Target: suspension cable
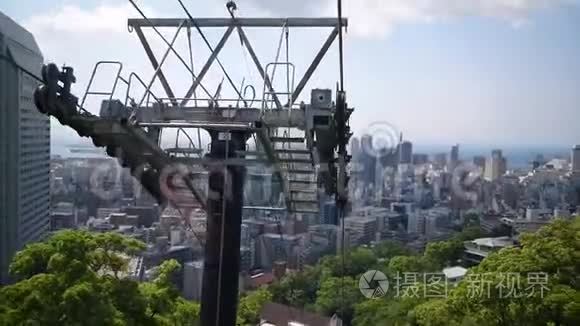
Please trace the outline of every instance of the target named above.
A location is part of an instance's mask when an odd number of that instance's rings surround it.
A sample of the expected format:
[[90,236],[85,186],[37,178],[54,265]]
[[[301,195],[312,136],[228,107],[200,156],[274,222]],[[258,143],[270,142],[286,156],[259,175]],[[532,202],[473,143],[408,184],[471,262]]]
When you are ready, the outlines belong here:
[[[344,282],[345,272],[345,223],[344,219],[345,199],[343,196],[343,188],[347,185],[340,184],[339,186],[338,183],[343,182],[340,176],[337,178],[338,192],[334,195],[337,196],[336,205],[337,217],[341,224],[341,268],[342,272],[341,283],[341,317],[344,318],[345,304]],[[343,59],[343,44],[342,21],[342,0],[337,0],[338,27],[339,31],[339,63],[340,85],[340,90],[339,97],[344,97],[344,82]],[[337,169],[339,174],[343,173],[345,169],[344,165],[347,163],[344,161],[346,154],[346,146],[344,136],[342,133],[338,135],[338,145],[339,149],[338,153],[339,157],[339,169]],[[342,120],[340,123],[345,125],[345,103],[339,107],[337,102],[337,110]],[[344,133],[346,130],[341,130],[340,132]]]
[[338,25],[339,29],[338,33],[339,43],[339,62],[340,82],[340,90],[344,92],[344,82],[343,61],[343,48],[342,17],[342,0],[337,0],[338,14]]
[[[192,84],[195,83],[196,78],[193,77],[194,68],[193,53],[193,49],[191,39],[192,35],[190,26],[188,24],[187,29],[187,33],[189,52],[190,63],[192,72]],[[198,143],[198,147],[200,151],[202,150],[201,137],[201,133],[200,128],[197,128]],[[195,108],[196,107],[198,106],[197,97],[197,91],[195,88],[193,94]],[[200,152],[199,156],[202,157],[202,153]]]
[[[192,34],[191,33],[191,29],[189,25],[187,27],[188,44],[189,52],[189,56],[191,68],[192,71],[194,71],[193,51],[191,39]],[[193,92],[194,104],[197,108],[197,90],[194,90]],[[192,81],[193,83],[195,82],[195,78],[192,77]]]
[[280,36],[276,53],[273,70],[272,72],[271,81],[273,84],[275,77],[276,70],[277,68],[277,63],[279,62],[279,58],[282,44],[284,34],[286,27],[286,22],[284,22]]
[[[38,82],[46,86],[46,82],[35,74],[31,72],[27,69],[17,63],[9,57],[4,55],[0,55],[0,59],[5,61],[9,63],[31,77]],[[84,113],[92,115],[92,113],[87,110],[83,107],[77,103],[75,104],[78,109]]]
[[186,227],[189,227],[189,229],[192,233],[202,248],[205,247],[205,244],[198,235],[195,231],[192,225],[190,219],[189,221],[189,216],[186,216],[184,212],[176,205],[175,208],[182,217],[183,221],[184,219],[186,223]]
[[[291,91],[290,82],[290,71],[289,50],[289,29],[290,28],[286,27],[285,35],[286,55],[286,76],[287,88],[288,96],[287,94],[288,99],[288,103],[290,103],[291,98],[291,94],[290,94],[293,89]],[[291,109],[289,105],[288,109]],[[289,114],[290,116],[290,112],[289,110]]]
[[[210,51],[210,52],[215,53],[214,49],[197,23],[187,9],[181,0],[177,0],[185,12],[189,19],[196,29],[200,35]],[[222,64],[217,55],[215,59],[228,81],[239,97],[243,96],[237,88],[233,81]]]
[[248,55],[243,43],[241,36],[240,37],[240,47],[242,55],[244,60],[244,64],[246,72],[247,77],[251,80],[245,87],[242,91],[243,91],[243,95],[245,98],[247,88],[251,88],[253,92],[253,97],[248,106],[249,107],[251,107],[256,97],[256,91],[254,87],[251,82],[255,82],[254,77],[253,70],[250,70],[250,66],[248,60]]
[[[12,64],[17,68],[23,72],[28,75],[41,84],[46,85],[45,81],[34,74],[25,68],[19,65],[8,57],[0,54],[0,59],[4,60]],[[195,237],[202,247],[204,246],[204,243],[194,230],[190,222],[178,206],[174,207],[177,209],[181,216],[185,219],[187,224]],[[82,111],[86,113],[91,114],[91,113],[82,107],[78,104],[75,105]]]

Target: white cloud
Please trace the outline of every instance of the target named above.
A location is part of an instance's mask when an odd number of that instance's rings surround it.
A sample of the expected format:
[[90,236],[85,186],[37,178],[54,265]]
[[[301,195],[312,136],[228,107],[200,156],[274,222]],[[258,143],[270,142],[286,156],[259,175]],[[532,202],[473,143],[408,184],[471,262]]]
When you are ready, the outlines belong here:
[[[349,16],[351,29],[357,35],[370,37],[387,35],[393,27],[400,24],[425,23],[456,18],[474,16],[497,18],[508,22],[515,28],[521,27],[528,23],[528,17],[530,13],[539,10],[562,6],[579,4],[577,0],[345,0],[345,14]],[[329,8],[332,8],[333,0],[330,0]]]
[[73,5],[66,5],[56,11],[33,16],[26,20],[24,24],[28,29],[35,33],[49,30],[55,33],[99,33],[122,32],[127,32],[127,17],[135,16],[135,10],[129,3],[118,6],[101,5],[91,10],[85,10]]
[[[355,35],[366,37],[382,37],[386,35],[396,26],[402,24],[425,23],[441,20],[472,16],[492,17],[504,20],[516,27],[522,27],[527,21],[527,17],[531,12],[552,7],[578,4],[578,0],[343,0],[344,14],[350,19],[349,28]],[[282,1],[251,0],[256,4],[284,16],[299,14],[317,16],[335,16],[337,11],[336,0],[325,0],[311,1],[301,0],[289,2]],[[287,5],[292,2],[292,6]],[[312,14],[317,12],[321,14]]]

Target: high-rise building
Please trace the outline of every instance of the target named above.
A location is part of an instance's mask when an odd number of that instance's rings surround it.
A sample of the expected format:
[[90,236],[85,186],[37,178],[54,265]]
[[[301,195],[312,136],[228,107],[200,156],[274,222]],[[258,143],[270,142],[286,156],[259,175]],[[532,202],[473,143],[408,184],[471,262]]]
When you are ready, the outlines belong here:
[[373,140],[372,136],[368,135],[362,136],[360,141],[361,151],[358,159],[360,166],[360,173],[359,171],[360,180],[366,184],[374,184],[375,180],[375,176],[377,161],[377,155],[373,146]]
[[490,181],[494,181],[500,177],[504,175],[507,169],[507,163],[506,158],[502,156],[502,151],[498,149],[492,151],[491,156],[486,160],[486,164],[484,174],[486,180]]
[[389,213],[390,212],[389,208],[372,206],[361,207],[352,209],[351,216],[364,217],[370,217],[375,218],[376,222],[376,229],[381,232],[386,226],[386,220]]
[[572,150],[571,159],[571,168],[572,172],[579,173],[580,173],[580,145],[576,145]]
[[426,154],[417,153],[412,155],[412,163],[416,165],[419,165],[428,163],[429,159],[429,158],[427,154]]
[[408,214],[407,225],[407,232],[411,234],[424,234],[425,230],[425,214],[419,211],[415,211],[415,212]]
[[28,243],[41,240],[46,236],[49,228],[50,186],[49,174],[50,150],[50,122],[48,117],[38,112],[34,105],[33,94],[39,83],[25,71],[36,74],[39,78],[43,59],[33,35],[0,12],[0,283],[9,282],[8,268],[14,253]]
[[413,146],[411,142],[407,141],[403,141],[400,145],[400,150],[399,155],[400,153],[399,159],[399,163],[402,164],[411,164],[412,162],[413,151],[412,150]]
[[374,236],[377,229],[377,218],[372,216],[370,217],[351,216],[344,219],[345,227],[351,229],[356,235],[360,240],[360,244],[367,244],[374,240]]
[[201,295],[203,278],[203,261],[191,261],[185,263],[183,268],[184,272],[183,285],[183,295],[185,299],[198,301],[201,299]]
[[452,146],[450,154],[449,163],[449,169],[452,170],[456,168],[454,167],[457,167],[459,160],[459,144]]
[[443,167],[446,165],[447,161],[447,154],[445,153],[438,153],[434,155],[433,159],[433,163],[439,167]]
[[336,208],[336,204],[334,200],[328,200],[322,204],[322,208],[321,213],[319,224],[327,224],[338,225]]
[[351,154],[353,158],[353,159],[357,159],[360,154],[361,148],[360,149],[361,145],[359,140],[357,137],[353,137],[350,141],[351,150]]
[[485,156],[474,156],[473,159],[473,164],[478,167],[482,169],[484,169],[485,168],[486,160]]

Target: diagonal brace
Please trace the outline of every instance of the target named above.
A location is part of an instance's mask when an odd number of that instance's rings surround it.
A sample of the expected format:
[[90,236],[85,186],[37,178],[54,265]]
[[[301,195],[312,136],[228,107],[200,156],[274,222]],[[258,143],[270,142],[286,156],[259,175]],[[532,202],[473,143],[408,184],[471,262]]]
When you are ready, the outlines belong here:
[[299,82],[291,97],[291,103],[289,103],[289,108],[293,105],[314,72],[320,63],[322,59],[338,35],[339,27],[335,27],[319,51],[311,64]]
[[[165,76],[161,70],[158,62],[154,55],[152,50],[143,33],[142,28],[136,25],[135,30],[139,39],[140,40],[149,59],[153,67],[157,72],[160,81],[168,97],[171,101],[174,106],[177,106],[177,101],[175,100],[175,96]],[[154,75],[153,81],[155,77]]]

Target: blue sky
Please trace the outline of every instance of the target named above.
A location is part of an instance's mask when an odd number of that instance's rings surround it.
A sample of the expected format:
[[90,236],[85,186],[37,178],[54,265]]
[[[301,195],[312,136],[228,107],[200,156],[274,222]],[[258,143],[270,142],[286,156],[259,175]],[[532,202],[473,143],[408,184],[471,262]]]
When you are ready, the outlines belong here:
[[[372,121],[387,121],[403,132],[406,138],[420,144],[474,144],[487,146],[552,145],[570,146],[580,142],[580,37],[580,7],[577,0],[477,0],[469,1],[447,0],[344,0],[350,24],[345,43],[346,85],[350,104],[357,108],[351,123],[356,133],[361,134]],[[44,52],[46,60],[74,65],[78,76],[77,94],[81,94],[94,62],[103,59],[118,58],[126,63],[126,68],[138,71],[146,77],[151,75],[152,70],[134,34],[129,34],[123,24],[126,18],[139,15],[124,1],[73,1],[3,0],[0,9],[32,31]],[[239,0],[240,16],[275,16],[332,14],[333,0],[293,1]],[[327,30],[291,34],[291,60],[296,61],[298,77],[327,34]],[[237,82],[245,76],[261,90],[253,66],[248,67],[237,43],[233,42],[220,57]],[[336,48],[332,49],[308,87],[333,88],[338,77]],[[140,0],[140,4],[150,16],[183,17],[176,0]],[[272,60],[280,30],[274,30],[266,34],[250,33],[250,37],[265,63]],[[226,16],[224,1],[186,1],[194,16]],[[184,92],[190,79],[175,59],[170,59],[168,69],[177,91]],[[73,134],[54,123],[53,139],[57,142],[69,140]],[[208,89],[214,89],[221,78],[220,70],[213,70],[207,81]],[[202,62],[208,54],[198,39],[194,51]],[[207,33],[214,44],[220,36],[219,30]],[[154,41],[159,56],[163,49],[159,40]],[[180,48],[187,58],[186,44],[183,39]]]

